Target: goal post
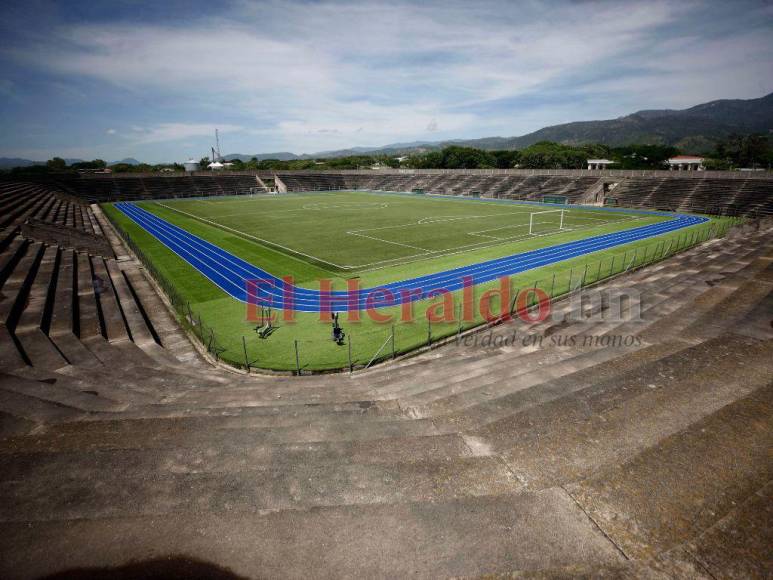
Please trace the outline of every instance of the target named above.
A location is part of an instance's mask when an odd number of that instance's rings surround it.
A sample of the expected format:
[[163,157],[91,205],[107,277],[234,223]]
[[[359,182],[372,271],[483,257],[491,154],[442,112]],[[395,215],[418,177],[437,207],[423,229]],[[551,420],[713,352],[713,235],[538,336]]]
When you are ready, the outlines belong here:
[[542,223],[540,220],[545,218],[546,214],[551,214],[548,223],[553,223],[557,221],[559,231],[564,229],[565,213],[566,209],[557,209],[553,210],[548,210],[529,213],[529,235],[535,235],[537,226]]
[[278,192],[273,188],[256,186],[249,188],[249,195],[253,196],[260,195],[277,195]]

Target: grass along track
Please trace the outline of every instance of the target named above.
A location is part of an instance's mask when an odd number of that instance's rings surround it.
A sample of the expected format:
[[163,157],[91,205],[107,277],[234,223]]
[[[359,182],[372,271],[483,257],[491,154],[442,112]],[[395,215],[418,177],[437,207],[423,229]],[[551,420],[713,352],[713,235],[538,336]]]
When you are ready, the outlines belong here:
[[[296,342],[299,350],[300,366],[307,370],[327,370],[347,367],[349,360],[349,345],[337,346],[330,339],[330,326],[313,313],[298,313],[293,323],[280,321],[274,333],[267,339],[259,339],[254,331],[255,324],[245,320],[245,305],[226,295],[196,270],[115,208],[109,205],[104,209],[114,223],[130,236],[161,276],[173,283],[175,291],[189,303],[197,324],[199,317],[225,360],[242,366],[246,360],[254,366],[276,370],[292,370],[296,368]],[[586,284],[622,270],[636,253],[636,266],[653,259],[676,239],[686,241],[686,232],[705,231],[718,224],[713,220],[706,224],[568,260],[514,276],[511,281],[513,289],[536,285],[557,296],[566,293],[571,285],[578,282],[581,271],[586,272]],[[345,289],[345,273],[332,276],[333,272],[270,247],[246,239],[239,235],[151,202],[142,206],[155,208],[153,213],[161,217],[174,216],[174,223],[272,272],[288,272],[295,276],[297,282],[312,288],[320,277],[333,278],[335,289]],[[357,323],[342,321],[348,335],[355,364],[366,364],[394,330],[396,352],[407,352],[428,342],[428,326],[423,314],[427,306],[438,300],[425,300],[413,304],[416,321],[380,324],[365,316]],[[481,256],[497,256],[536,247],[556,244],[568,237],[587,237],[588,233],[567,231],[548,237],[513,241],[467,252],[436,257],[431,260],[407,263],[362,273],[362,286],[373,286],[394,280],[395,275],[418,275],[481,260]],[[457,322],[431,324],[432,339],[455,333],[460,328]],[[498,284],[492,282],[475,287],[476,298]],[[608,228],[619,231],[619,224],[602,224],[591,232],[595,234]],[[391,307],[378,312],[398,318],[400,307]],[[477,312],[475,320],[463,323],[467,329],[484,321]],[[460,206],[475,202],[460,201],[455,203]],[[458,293],[454,293],[455,304],[459,304]],[[383,355],[391,356],[391,347]],[[243,346],[247,347],[246,359]]]

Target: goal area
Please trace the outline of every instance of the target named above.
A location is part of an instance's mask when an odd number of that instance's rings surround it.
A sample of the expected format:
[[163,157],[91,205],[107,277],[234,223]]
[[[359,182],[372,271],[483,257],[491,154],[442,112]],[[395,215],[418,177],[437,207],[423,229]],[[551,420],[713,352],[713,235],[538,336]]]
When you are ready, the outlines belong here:
[[560,231],[565,229],[565,209],[555,209],[533,212],[529,213],[529,235],[538,235]]

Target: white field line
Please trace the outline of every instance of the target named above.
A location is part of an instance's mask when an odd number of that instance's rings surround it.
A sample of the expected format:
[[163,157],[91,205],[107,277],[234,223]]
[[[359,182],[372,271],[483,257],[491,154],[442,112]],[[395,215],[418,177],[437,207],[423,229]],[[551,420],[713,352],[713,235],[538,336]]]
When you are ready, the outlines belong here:
[[[375,271],[389,267],[405,265],[433,257],[446,257],[461,254],[480,249],[486,249],[507,243],[516,242],[529,239],[552,236],[567,231],[576,231],[588,229],[592,229],[621,221],[627,221],[628,217],[626,220],[618,220],[601,224],[595,224],[573,228],[565,228],[564,230],[547,232],[543,234],[525,234],[508,238],[496,238],[497,242],[479,242],[479,243],[456,247],[452,251],[442,250],[432,251],[430,254],[410,256],[363,265],[360,271],[363,273]],[[390,264],[385,264],[385,262],[394,262],[401,259],[400,263]],[[635,220],[643,219],[649,216],[631,218]],[[371,265],[377,265],[377,267],[370,268]]]
[[351,231],[347,232],[347,234],[370,239],[378,242],[390,244],[409,248],[422,251],[426,253],[431,253],[431,251],[420,247],[392,241],[386,240],[381,239],[376,237],[370,236],[358,232]]
[[[649,216],[627,216],[618,220],[602,220],[594,217],[603,223],[584,226],[539,234],[528,234],[503,238],[487,236],[497,241],[487,241],[464,245],[442,250],[430,250],[362,234],[362,232],[411,227],[426,224],[418,224],[423,220],[397,225],[348,231],[344,233],[371,239],[375,241],[403,246],[419,250],[423,253],[355,265],[340,265],[268,240],[263,239],[208,219],[172,207],[160,202],[155,202],[163,207],[217,227],[228,230],[259,242],[284,249],[291,253],[306,257],[344,270],[356,269],[362,272],[369,272],[389,267],[398,266],[434,257],[444,257],[460,254],[479,249],[484,249],[511,242],[520,241],[524,239],[550,236],[566,231],[575,231],[583,229],[591,229],[629,220],[633,221],[643,219]],[[479,216],[459,216],[459,219],[470,219],[474,217],[501,217],[505,215],[527,215],[532,212],[525,210]],[[292,210],[281,210],[286,212],[299,210],[310,211],[303,208],[299,208]],[[528,224],[504,226],[505,227],[524,227]],[[306,264],[304,260],[291,255],[296,260]],[[561,210],[549,210],[545,213]],[[239,199],[233,201],[248,201]]]
[[[312,255],[307,254],[292,249],[277,243],[254,236],[229,227],[219,223],[169,206],[159,202],[155,202],[163,207],[222,229],[228,230],[238,234],[269,245],[273,245],[284,249],[294,254],[302,255],[313,260],[328,264],[340,269],[350,269],[350,266],[342,266],[329,261],[320,259]],[[303,260],[290,256],[306,265],[308,263]]]

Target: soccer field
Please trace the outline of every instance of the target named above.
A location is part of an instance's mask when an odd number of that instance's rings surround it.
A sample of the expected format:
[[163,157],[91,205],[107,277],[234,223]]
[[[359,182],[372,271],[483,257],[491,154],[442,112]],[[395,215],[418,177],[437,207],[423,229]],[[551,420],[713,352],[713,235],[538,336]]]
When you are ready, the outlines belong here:
[[[282,370],[320,370],[362,365],[395,353],[407,352],[486,321],[481,310],[465,321],[459,318],[464,277],[473,280],[475,296],[499,287],[502,276],[508,276],[513,294],[505,302],[494,296],[492,309],[511,308],[522,289],[537,288],[552,299],[579,287],[667,257],[713,234],[715,219],[669,213],[394,193],[356,192],[330,192],[159,200],[104,205],[105,212],[130,241],[172,300],[182,319],[216,355],[234,364]],[[246,313],[245,302],[251,303],[249,280],[272,278],[276,284],[270,293],[275,311],[287,310],[281,290],[284,276],[292,277],[294,321],[276,324],[269,337],[257,338],[255,321]],[[330,341],[330,325],[322,315],[321,279],[332,283],[332,310],[346,314],[346,346]],[[437,299],[437,289],[451,294],[455,303],[441,321],[429,322],[425,312]],[[385,322],[363,315],[358,322],[350,322],[349,313],[368,310],[368,297],[383,289],[393,296],[376,305]],[[353,299],[346,289],[355,279],[359,289]],[[405,321],[405,303],[410,303],[414,318]],[[403,293],[419,292],[405,299]]]
[[[542,205],[453,198],[410,194],[385,194],[362,192],[338,192],[319,194],[290,194],[162,201],[142,204],[145,209],[171,222],[185,227],[189,218],[238,236],[243,240],[270,248],[315,265],[333,274],[351,275],[389,268],[396,277],[414,270],[400,267],[419,262],[436,262],[440,258],[450,258],[442,263],[451,266],[468,263],[477,257],[488,258],[507,255],[551,244],[663,221],[670,218],[623,211],[603,211]],[[240,253],[248,261],[251,254],[249,244],[244,244]]]

